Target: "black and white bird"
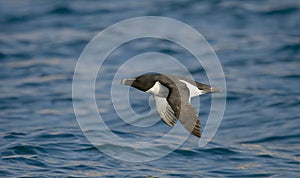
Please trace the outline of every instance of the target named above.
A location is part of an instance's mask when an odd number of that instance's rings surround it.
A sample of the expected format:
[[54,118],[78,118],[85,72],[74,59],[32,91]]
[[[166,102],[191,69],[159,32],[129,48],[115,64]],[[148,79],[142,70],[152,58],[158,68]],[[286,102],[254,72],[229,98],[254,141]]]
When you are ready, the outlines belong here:
[[125,85],[128,85],[133,87],[144,92],[152,94],[154,98],[156,106],[157,111],[163,121],[169,126],[174,126],[178,118],[182,125],[183,123],[184,128],[197,137],[201,137],[201,133],[200,129],[201,125],[199,119],[198,114],[191,104],[191,98],[197,96],[208,93],[221,91],[208,85],[204,84],[182,77],[173,75],[168,75],[156,73],[153,74],[145,74],[132,79],[123,79],[121,83]]

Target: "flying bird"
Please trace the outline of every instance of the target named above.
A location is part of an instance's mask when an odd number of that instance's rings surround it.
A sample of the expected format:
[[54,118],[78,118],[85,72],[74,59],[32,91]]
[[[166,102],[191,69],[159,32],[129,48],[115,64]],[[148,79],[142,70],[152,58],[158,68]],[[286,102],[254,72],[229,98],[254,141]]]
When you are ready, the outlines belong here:
[[174,126],[177,120],[178,119],[187,131],[200,138],[201,134],[200,127],[201,129],[201,124],[199,120],[198,114],[191,104],[191,98],[197,96],[204,94],[216,92],[220,92],[220,89],[214,88],[208,85],[204,84],[183,77],[172,75],[168,75],[156,73],[152,74],[146,74],[136,77],[132,79],[123,79],[121,83],[135,88],[144,92],[152,94],[156,105],[156,109],[162,120],[170,127]]

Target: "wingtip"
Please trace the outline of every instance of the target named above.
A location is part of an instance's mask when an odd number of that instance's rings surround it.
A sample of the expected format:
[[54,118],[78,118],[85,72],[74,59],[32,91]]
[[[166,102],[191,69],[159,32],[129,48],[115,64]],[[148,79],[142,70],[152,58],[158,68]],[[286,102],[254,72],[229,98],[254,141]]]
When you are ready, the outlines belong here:
[[201,133],[199,132],[192,132],[193,135],[199,138],[201,138]]
[[200,138],[201,138],[201,130],[200,132],[201,125],[199,120],[198,119],[193,129],[192,134],[197,137]]

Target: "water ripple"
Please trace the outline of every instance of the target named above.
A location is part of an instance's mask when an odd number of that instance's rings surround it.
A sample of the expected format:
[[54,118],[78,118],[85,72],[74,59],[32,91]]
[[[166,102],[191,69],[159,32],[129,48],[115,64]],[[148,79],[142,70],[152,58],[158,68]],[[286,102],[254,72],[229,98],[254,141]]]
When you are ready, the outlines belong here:
[[[231,1],[210,0],[138,1],[134,2],[112,1],[36,1],[32,0],[20,1],[0,1],[0,80],[0,177],[221,177],[299,177],[300,148],[299,143],[299,107],[300,103],[299,92],[300,7],[298,2],[293,0],[277,1],[264,0],[260,1]],[[106,27],[125,19],[145,15],[155,16],[160,15],[175,18],[192,26],[205,36],[215,50],[224,68],[228,92],[226,111],[221,125],[212,142],[203,148],[198,148],[198,140],[192,136],[182,145],[172,153],[159,159],[143,163],[135,163],[114,159],[108,156],[105,151],[124,155],[134,162],[137,156],[151,159],[153,154],[171,149],[159,143],[150,148],[137,149],[133,143],[110,144],[100,136],[105,144],[99,145],[100,151],[86,139],[79,127],[72,106],[72,100],[82,101],[72,97],[72,79],[75,66],[81,52],[94,35]],[[121,64],[131,57],[144,52],[159,52],[171,56],[186,65],[195,79],[204,82],[208,82],[204,68],[193,60],[193,56],[182,47],[165,40],[147,38],[134,40],[121,46],[106,62],[110,66],[108,71],[99,72],[100,82],[96,84],[97,103],[101,114],[105,116],[105,123],[121,138],[136,141],[137,139],[154,140],[168,132],[170,128],[162,123],[156,113],[145,118],[149,123],[156,122],[149,127],[136,127],[122,121],[116,114],[110,100],[111,95],[110,90],[111,80]],[[209,112],[211,97],[207,95],[200,98],[201,102],[199,116],[204,125]],[[132,92],[132,105],[137,108],[137,112],[146,113],[150,110],[149,106],[140,104],[148,100]],[[157,67],[165,68],[163,64],[157,59]],[[86,131],[92,135],[96,130]],[[176,69],[171,72],[182,74]],[[148,63],[141,63],[141,68]],[[168,142],[173,143],[172,137]]]

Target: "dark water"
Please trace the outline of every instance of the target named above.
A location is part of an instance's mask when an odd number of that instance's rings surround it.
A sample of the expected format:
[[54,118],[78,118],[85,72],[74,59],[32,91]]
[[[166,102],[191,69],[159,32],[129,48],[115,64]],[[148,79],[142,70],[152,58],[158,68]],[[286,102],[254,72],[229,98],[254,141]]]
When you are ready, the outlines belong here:
[[[138,177],[142,176],[173,177],[299,177],[300,147],[300,69],[300,2],[295,0],[275,1],[268,0],[258,1],[222,1],[218,0],[194,1],[74,1],[0,1],[0,110],[0,177],[102,177]],[[132,163],[114,159],[104,154],[88,142],[79,127],[73,110],[72,99],[72,79],[75,66],[81,52],[94,35],[108,26],[125,19],[145,15],[164,16],[177,19],[192,26],[205,36],[217,53],[225,71],[227,86],[227,105],[223,121],[213,140],[203,149],[194,144],[195,138],[189,138],[184,145],[167,156],[154,161],[142,163]],[[183,59],[191,56],[168,43],[156,44],[150,39],[145,42],[136,42],[123,47],[112,57],[116,62],[123,57],[130,57],[139,53],[146,49],[164,53]],[[114,113],[105,107],[110,104],[108,96],[102,98],[106,103],[98,102],[99,108],[105,116],[113,120],[108,124],[125,137],[132,137],[139,129],[123,131]],[[147,112],[149,106],[139,104],[143,98],[132,101],[138,112]],[[201,76],[205,73],[191,63],[185,62],[194,76]],[[204,95],[204,104],[201,117],[207,117],[209,99]],[[169,128],[160,122],[153,126],[158,133]],[[120,64],[116,63],[107,64],[113,68]],[[158,115],[150,115],[154,120]],[[108,86],[101,90],[110,90]],[[119,149],[112,146],[108,149]],[[106,82],[110,82],[109,76]]]

